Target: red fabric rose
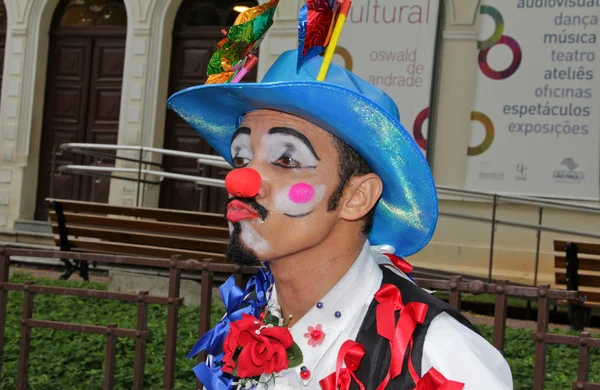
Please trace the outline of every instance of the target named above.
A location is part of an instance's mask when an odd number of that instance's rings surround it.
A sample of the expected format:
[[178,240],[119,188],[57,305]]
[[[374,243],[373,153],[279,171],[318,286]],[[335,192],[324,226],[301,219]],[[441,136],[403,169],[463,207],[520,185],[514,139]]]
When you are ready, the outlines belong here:
[[[288,368],[289,364],[286,349],[292,347],[294,342],[291,334],[287,328],[281,327],[265,327],[263,322],[250,315],[243,314],[241,320],[231,323],[229,332],[224,342],[223,372],[232,373],[237,366],[237,377],[244,378],[259,376],[263,373],[267,374],[276,373]],[[234,356],[240,347],[241,349],[235,362]]]

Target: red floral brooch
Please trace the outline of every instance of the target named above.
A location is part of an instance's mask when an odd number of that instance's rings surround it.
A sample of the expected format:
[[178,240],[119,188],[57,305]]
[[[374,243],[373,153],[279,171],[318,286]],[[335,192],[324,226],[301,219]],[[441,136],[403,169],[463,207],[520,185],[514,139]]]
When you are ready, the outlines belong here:
[[223,347],[224,353],[222,371],[239,378],[249,378],[258,379],[262,374],[273,375],[283,370],[299,366],[302,362],[302,353],[299,347],[294,341],[289,329],[285,327],[277,326],[279,318],[266,314],[264,322],[248,314],[242,314],[242,319],[231,323],[230,330],[225,339]]
[[308,338],[308,344],[314,347],[316,347],[322,344],[325,337],[325,334],[322,329],[322,325],[317,323],[316,327],[310,326],[308,327],[307,331],[304,335],[305,338]]

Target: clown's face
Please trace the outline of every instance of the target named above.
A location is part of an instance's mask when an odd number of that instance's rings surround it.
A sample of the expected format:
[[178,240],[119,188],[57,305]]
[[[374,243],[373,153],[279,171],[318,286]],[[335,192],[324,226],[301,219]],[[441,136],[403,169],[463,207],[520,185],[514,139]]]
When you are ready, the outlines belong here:
[[226,213],[232,233],[228,257],[238,262],[247,264],[254,260],[270,261],[296,254],[319,245],[328,237],[339,221],[339,214],[335,211],[328,211],[328,200],[339,185],[338,168],[338,153],[332,140],[326,131],[311,123],[295,116],[271,110],[257,110],[246,115],[232,139],[231,154],[235,169],[229,179],[239,176],[227,184],[230,195]]

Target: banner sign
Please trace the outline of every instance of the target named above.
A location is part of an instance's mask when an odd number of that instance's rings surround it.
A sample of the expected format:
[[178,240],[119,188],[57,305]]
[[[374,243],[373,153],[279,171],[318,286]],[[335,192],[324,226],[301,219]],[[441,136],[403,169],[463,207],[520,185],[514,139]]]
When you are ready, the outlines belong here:
[[466,184],[469,189],[547,197],[598,200],[600,196],[600,85],[595,79],[600,76],[598,41],[600,8],[600,0],[483,0],[480,8],[479,63],[473,111]]
[[426,146],[430,99],[437,33],[437,28],[440,0],[353,0],[352,5],[337,47],[333,62],[345,67],[370,83],[380,88],[393,98],[399,109],[401,122],[413,136],[425,154]]

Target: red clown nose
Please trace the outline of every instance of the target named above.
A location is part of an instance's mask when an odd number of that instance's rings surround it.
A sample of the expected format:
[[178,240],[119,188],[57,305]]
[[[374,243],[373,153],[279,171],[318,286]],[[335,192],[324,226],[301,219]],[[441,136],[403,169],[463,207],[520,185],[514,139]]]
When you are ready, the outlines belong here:
[[262,180],[259,173],[255,170],[251,168],[242,168],[238,169],[235,169],[229,172],[225,179],[225,187],[230,195],[238,197],[253,197],[257,195],[262,185]]

